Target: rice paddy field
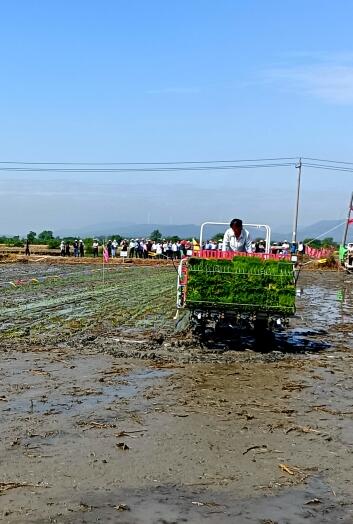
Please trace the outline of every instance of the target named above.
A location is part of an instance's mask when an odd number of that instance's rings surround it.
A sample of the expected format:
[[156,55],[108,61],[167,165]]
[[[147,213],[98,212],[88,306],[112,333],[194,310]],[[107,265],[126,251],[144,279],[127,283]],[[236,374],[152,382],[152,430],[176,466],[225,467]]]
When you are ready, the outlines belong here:
[[24,336],[31,344],[41,343],[79,342],[92,335],[107,334],[118,328],[123,331],[128,328],[139,330],[162,330],[170,333],[174,328],[176,272],[173,266],[160,267],[118,266],[103,269],[90,266],[75,266],[36,264],[24,265],[20,267],[11,264],[2,273],[0,303],[0,340],[4,343],[11,341],[20,343]]
[[297,311],[286,331],[278,332],[275,350],[264,354],[253,348],[250,337],[232,345],[201,346],[186,332],[175,331],[176,271],[172,265],[110,265],[103,270],[99,265],[36,261],[0,264],[0,521],[9,524],[38,523],[204,524],[318,524],[353,523],[353,278],[341,272],[304,272],[298,282]]

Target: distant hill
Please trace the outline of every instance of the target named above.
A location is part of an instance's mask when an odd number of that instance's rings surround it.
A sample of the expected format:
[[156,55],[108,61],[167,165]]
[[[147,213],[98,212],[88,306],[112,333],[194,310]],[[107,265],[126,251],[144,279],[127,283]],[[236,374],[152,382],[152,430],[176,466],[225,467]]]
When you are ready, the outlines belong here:
[[[320,240],[327,237],[332,237],[335,242],[341,242],[343,234],[344,228],[343,220],[323,220],[302,228],[298,228],[298,239],[303,240],[306,238],[315,238],[320,236]],[[292,237],[292,232],[291,231],[284,233],[272,232],[272,239],[275,241],[287,240],[290,241]],[[353,227],[351,230],[350,237],[352,236]],[[329,230],[333,229],[333,231]]]
[[[61,236],[75,236],[90,237],[117,234],[127,238],[136,237],[148,237],[153,230],[157,229],[161,232],[162,236],[171,236],[176,235],[182,238],[199,237],[200,226],[195,224],[176,225],[154,224],[144,224],[122,223],[112,222],[82,227],[75,230],[69,230],[55,231],[55,235]],[[310,225],[298,229],[298,239],[313,238],[323,235],[319,238],[332,237],[336,242],[340,242],[342,238],[344,225],[339,225],[344,221],[340,220],[323,220]],[[275,241],[291,240],[293,233],[289,230],[282,232],[277,232],[272,230],[272,240]],[[209,228],[209,236],[225,229],[223,226],[217,226],[214,231]],[[350,238],[353,236],[353,228],[352,226]],[[332,231],[328,231],[333,228],[337,228]]]

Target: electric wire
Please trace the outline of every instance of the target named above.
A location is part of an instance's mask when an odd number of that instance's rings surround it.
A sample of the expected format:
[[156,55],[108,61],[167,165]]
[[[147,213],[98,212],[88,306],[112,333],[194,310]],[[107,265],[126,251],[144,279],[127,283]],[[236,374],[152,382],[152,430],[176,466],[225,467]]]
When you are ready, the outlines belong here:
[[353,172],[353,166],[352,168],[336,166],[331,165],[317,164],[308,163],[302,162],[302,166],[308,167],[314,169],[320,169],[325,170],[342,172],[346,172],[350,173]]
[[285,162],[281,163],[257,164],[222,165],[211,165],[207,166],[203,165],[182,167],[137,167],[133,168],[129,167],[125,168],[61,168],[59,167],[51,168],[19,167],[0,167],[0,171],[11,172],[37,172],[74,173],[123,173],[132,172],[136,173],[141,172],[173,172],[204,171],[225,170],[268,168],[289,167],[296,165],[292,162]]
[[325,235],[341,227],[346,223],[346,220],[345,220],[340,223],[326,231],[322,233],[316,237],[312,239],[308,242],[307,241],[306,245],[309,245],[314,242],[314,241],[319,239]]
[[[297,161],[298,157],[274,157],[269,158],[226,160],[190,161],[149,162],[41,162],[7,161],[0,161],[0,172],[26,172],[49,173],[142,173],[208,171],[274,168],[287,167],[298,167]],[[300,157],[301,166],[308,168],[353,173],[353,162],[331,160],[317,159],[310,157]]]
[[353,165],[353,162],[344,161],[340,161],[332,160],[322,159],[307,157],[301,157],[303,161],[304,160],[308,160],[318,162],[330,163],[337,164],[342,164]]
[[242,159],[232,160],[217,160],[195,161],[178,161],[156,162],[45,162],[41,161],[37,162],[13,161],[0,161],[0,164],[36,165],[105,165],[170,165],[193,164],[206,164],[229,163],[252,162],[263,162],[274,161],[293,160],[297,160],[299,157],[275,157],[273,158]]

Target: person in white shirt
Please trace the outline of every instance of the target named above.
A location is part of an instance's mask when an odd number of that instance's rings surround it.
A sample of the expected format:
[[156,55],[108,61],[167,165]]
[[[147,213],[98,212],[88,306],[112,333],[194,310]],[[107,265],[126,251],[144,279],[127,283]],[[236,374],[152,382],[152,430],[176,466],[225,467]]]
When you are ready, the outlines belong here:
[[282,245],[282,253],[285,255],[287,255],[289,251],[290,246],[287,240],[285,240]]
[[113,259],[116,255],[116,250],[118,246],[118,241],[117,243],[116,239],[113,239],[112,244],[112,257]]
[[94,257],[98,257],[99,245],[98,241],[95,238],[92,244],[93,256]]
[[241,219],[233,219],[230,223],[230,228],[226,230],[225,234],[224,234],[222,250],[225,251],[243,252],[252,253],[252,248],[250,236],[248,231],[243,228],[243,224]]
[[135,240],[133,239],[131,239],[129,243],[129,257],[132,258],[134,257],[135,251]]
[[171,248],[171,255],[172,259],[176,259],[177,257],[177,253],[178,249],[177,244],[176,242],[173,242]]

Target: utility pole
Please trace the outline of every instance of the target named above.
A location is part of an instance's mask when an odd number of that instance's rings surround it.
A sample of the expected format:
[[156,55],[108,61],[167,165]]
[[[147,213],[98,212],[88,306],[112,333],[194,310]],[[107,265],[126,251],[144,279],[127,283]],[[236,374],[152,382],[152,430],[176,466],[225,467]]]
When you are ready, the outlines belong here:
[[342,242],[342,246],[345,246],[347,239],[348,232],[348,228],[351,223],[353,223],[353,219],[351,219],[351,213],[353,209],[353,191],[352,193],[349,205],[348,212],[347,220],[344,231],[343,236]]
[[297,191],[296,202],[294,218],[293,227],[292,239],[292,243],[296,243],[297,241],[298,216],[299,211],[300,191],[301,179],[302,161],[300,157],[298,162],[295,167],[297,168]]

